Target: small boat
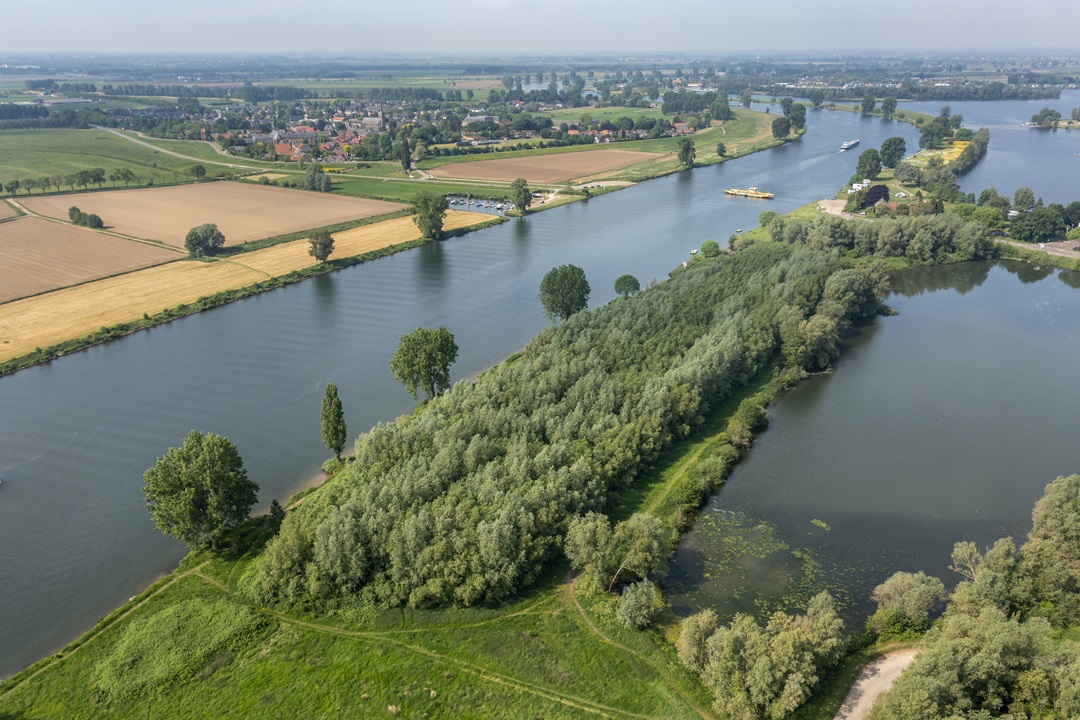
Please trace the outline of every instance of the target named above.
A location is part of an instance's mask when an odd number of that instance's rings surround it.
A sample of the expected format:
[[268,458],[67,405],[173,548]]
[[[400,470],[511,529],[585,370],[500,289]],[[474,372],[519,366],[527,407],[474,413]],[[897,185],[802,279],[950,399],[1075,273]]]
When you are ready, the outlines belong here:
[[756,187],[750,187],[745,189],[741,188],[730,188],[724,191],[725,193],[730,195],[748,197],[762,199],[769,199],[774,197],[773,193],[763,191]]
[[738,228],[734,231],[737,233],[741,233],[743,230],[742,228]]
[[691,249],[690,252],[691,255],[695,255],[698,253],[698,249],[694,248],[696,249]]
[[859,145],[860,141],[858,138],[854,140],[848,141],[843,142],[840,148],[841,152],[845,151]]

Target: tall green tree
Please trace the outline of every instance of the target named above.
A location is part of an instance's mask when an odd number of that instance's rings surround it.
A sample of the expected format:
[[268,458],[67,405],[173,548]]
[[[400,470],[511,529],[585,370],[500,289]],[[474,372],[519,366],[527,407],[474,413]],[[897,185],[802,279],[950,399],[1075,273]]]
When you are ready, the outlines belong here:
[[861,110],[863,114],[869,114],[873,112],[876,106],[876,100],[873,95],[868,94],[861,100]]
[[542,280],[538,297],[543,305],[545,314],[549,319],[556,322],[564,320],[587,307],[591,289],[582,268],[568,264],[554,268],[546,274]]
[[716,150],[716,154],[721,157],[727,156],[727,149],[725,143],[717,143]]
[[443,237],[443,225],[446,213],[449,207],[449,203],[444,195],[430,191],[424,191],[417,194],[412,201],[412,208],[414,212],[413,220],[423,237],[437,240]]
[[1036,199],[1034,193],[1030,187],[1020,187],[1014,192],[1013,208],[1021,212],[1026,212],[1032,210],[1036,204]]
[[390,362],[390,368],[396,378],[403,384],[415,400],[418,396],[417,390],[423,390],[429,399],[451,386],[449,369],[458,356],[459,349],[452,334],[444,326],[434,329],[420,328],[401,337],[398,347]]
[[906,141],[901,137],[890,137],[883,142],[879,153],[881,162],[886,167],[891,168],[895,168],[903,158],[906,151]]
[[532,203],[532,194],[527,184],[527,180],[523,178],[518,178],[511,183],[510,190],[510,197],[517,211],[523,215]]
[[215,551],[224,532],[245,520],[257,498],[258,485],[249,479],[237,449],[228,439],[213,433],[203,434],[193,430],[179,448],[171,448],[144,475],[144,492],[149,512],[161,532],[186,542],[192,550],[209,546]]
[[897,105],[897,98],[889,96],[883,99],[881,105],[882,115],[887,118],[891,118],[895,112]]
[[782,139],[788,136],[791,131],[791,123],[789,119],[781,116],[774,119],[771,127],[773,136],[778,139]]
[[791,124],[792,129],[798,131],[805,127],[806,119],[806,108],[804,104],[795,103],[786,114]]
[[753,94],[751,90],[747,88],[740,93],[740,104],[745,108],[750,108],[752,103],[753,98]]
[[860,154],[855,171],[856,175],[862,178],[874,180],[881,172],[882,166],[881,158],[877,150],[873,149],[867,149]]
[[320,230],[313,233],[309,241],[309,254],[319,262],[325,262],[333,252],[335,242],[333,236],[328,232],[324,230]]
[[624,297],[628,297],[640,291],[640,283],[637,278],[632,275],[624,274],[617,278],[614,284],[614,289],[616,293]]
[[212,254],[218,249],[225,245],[225,237],[214,223],[198,225],[190,229],[185,238],[185,247],[193,258]]
[[202,180],[207,174],[206,168],[201,164],[196,164],[187,169],[187,173],[197,180]]
[[342,404],[335,383],[329,383],[326,387],[323,398],[320,419],[321,438],[325,447],[334,453],[337,460],[341,460],[341,454],[344,448],[347,433]]
[[678,143],[678,159],[681,165],[688,168],[693,167],[696,157],[696,149],[693,141],[689,138],[681,138]]

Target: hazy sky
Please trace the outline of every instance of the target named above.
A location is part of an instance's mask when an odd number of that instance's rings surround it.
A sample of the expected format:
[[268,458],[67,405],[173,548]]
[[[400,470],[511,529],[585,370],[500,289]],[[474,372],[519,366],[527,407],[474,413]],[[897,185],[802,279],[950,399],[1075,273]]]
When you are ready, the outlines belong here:
[[1080,48],[1080,4],[1074,0],[907,0],[894,2],[838,0],[677,0],[404,0],[397,2],[365,0],[183,0],[177,3],[142,0],[6,0],[0,54],[25,52],[274,53],[320,52],[344,55],[375,53],[536,53],[540,54],[699,51],[718,53],[815,49],[828,50],[1015,48]]

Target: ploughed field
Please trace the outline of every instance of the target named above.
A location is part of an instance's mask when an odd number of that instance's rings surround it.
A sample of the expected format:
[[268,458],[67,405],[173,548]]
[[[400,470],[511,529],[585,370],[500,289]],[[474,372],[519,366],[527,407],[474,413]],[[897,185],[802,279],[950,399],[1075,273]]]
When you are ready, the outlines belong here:
[[[27,216],[0,223],[0,303],[18,298],[158,264],[182,257],[177,251],[70,225]],[[0,202],[0,210],[8,205]]]
[[14,217],[17,215],[17,211],[7,202],[0,201],[0,220]]
[[66,220],[69,207],[78,206],[83,212],[98,214],[110,230],[134,237],[159,241],[182,248],[187,232],[194,226],[206,223],[215,223],[224,235],[229,246],[246,242],[389,213],[404,209],[403,205],[384,201],[346,197],[324,193],[231,182],[211,182],[188,185],[22,198],[21,202],[33,212]]
[[522,178],[534,183],[557,183],[617,169],[659,157],[656,153],[620,150],[591,150],[576,152],[569,152],[521,157],[454,163],[431,169],[430,174],[440,178],[510,181]]
[[[308,252],[310,245],[305,238],[211,262],[184,259],[170,263],[0,304],[0,362],[32,352],[36,347],[45,347],[89,334],[101,328],[135,320],[219,292],[240,288],[316,264]],[[349,257],[418,239],[420,234],[410,216],[375,223],[332,234],[336,245],[330,259]],[[454,230],[491,220],[491,216],[472,212],[448,211],[443,229]],[[40,223],[93,236],[109,237],[99,233],[38,219],[28,218]],[[177,252],[116,238],[109,239],[139,248],[145,248],[175,257]],[[0,233],[7,226],[24,221],[0,222]],[[0,273],[0,282],[7,271],[5,263]]]

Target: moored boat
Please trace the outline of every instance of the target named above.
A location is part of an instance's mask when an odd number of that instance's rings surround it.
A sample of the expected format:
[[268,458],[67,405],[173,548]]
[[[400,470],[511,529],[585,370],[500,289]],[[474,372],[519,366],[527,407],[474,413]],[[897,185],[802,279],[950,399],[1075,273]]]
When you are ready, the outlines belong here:
[[773,198],[775,194],[763,191],[756,187],[744,188],[730,188],[725,191],[727,194],[746,197],[765,199]]

